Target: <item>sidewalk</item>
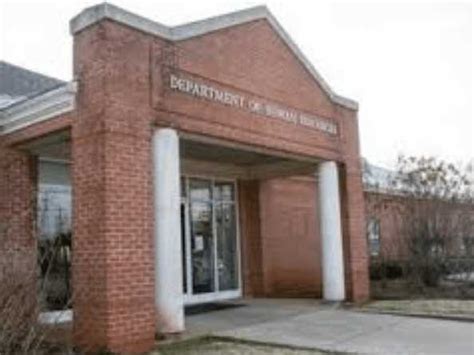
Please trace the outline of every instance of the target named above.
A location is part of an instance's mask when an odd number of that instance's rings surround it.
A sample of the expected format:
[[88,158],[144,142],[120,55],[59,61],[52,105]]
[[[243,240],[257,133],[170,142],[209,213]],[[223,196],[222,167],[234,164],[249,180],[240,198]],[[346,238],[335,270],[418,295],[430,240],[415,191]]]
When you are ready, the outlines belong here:
[[322,305],[314,301],[288,300],[245,300],[248,306],[192,316],[187,318],[187,324],[190,334],[201,334],[197,329],[201,328],[202,333],[251,341],[294,346],[300,348],[312,348],[330,351],[370,354],[474,354],[474,324],[472,323],[379,314],[369,314],[339,309]]

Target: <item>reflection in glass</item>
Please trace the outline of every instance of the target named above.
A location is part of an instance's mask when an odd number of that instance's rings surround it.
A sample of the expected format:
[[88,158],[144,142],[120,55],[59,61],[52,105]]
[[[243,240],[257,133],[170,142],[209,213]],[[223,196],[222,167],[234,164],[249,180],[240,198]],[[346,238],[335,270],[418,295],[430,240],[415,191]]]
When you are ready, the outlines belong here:
[[214,292],[214,254],[212,226],[212,204],[208,202],[191,202],[191,234],[193,289],[193,294],[210,292]]
[[216,182],[214,188],[214,199],[217,201],[229,201],[229,202],[234,200],[234,186],[232,183],[226,182]]
[[[189,284],[183,283],[184,292],[192,295],[231,290],[237,290],[239,286],[238,253],[235,204],[235,191],[234,184],[230,182],[223,182],[194,178],[182,180],[182,186],[187,188],[182,191],[182,195],[187,197],[183,202],[181,214],[183,231],[188,227],[187,234],[183,234],[183,259],[188,260],[190,275],[186,269],[186,262],[183,262],[184,275],[188,275]],[[190,220],[186,222],[186,213]]]
[[216,219],[217,247],[217,260],[219,287],[219,290],[224,290],[237,289],[237,249],[236,236],[235,215],[234,204],[230,203],[217,203],[215,207]]
[[191,179],[189,182],[189,188],[190,198],[191,200],[210,201],[211,199],[211,181],[207,180],[197,179]]

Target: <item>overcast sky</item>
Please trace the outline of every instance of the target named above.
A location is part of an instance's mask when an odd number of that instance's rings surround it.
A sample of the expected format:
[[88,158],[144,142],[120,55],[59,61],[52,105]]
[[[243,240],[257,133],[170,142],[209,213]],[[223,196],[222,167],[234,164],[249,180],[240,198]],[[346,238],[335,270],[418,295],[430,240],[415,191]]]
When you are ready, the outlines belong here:
[[[266,4],[315,67],[337,93],[357,100],[361,104],[359,113],[362,154],[372,162],[385,166],[391,166],[398,153],[417,155],[434,155],[456,161],[472,159],[474,155],[474,130],[472,101],[473,51],[472,2],[459,2],[399,2],[375,1],[371,2],[305,1],[242,0],[238,1],[194,0],[114,0],[113,4],[167,25],[175,25],[256,5]],[[67,80],[72,78],[72,39],[68,30],[68,21],[84,8],[100,2],[92,0],[50,0],[46,1],[0,0],[0,59],[55,77]]]

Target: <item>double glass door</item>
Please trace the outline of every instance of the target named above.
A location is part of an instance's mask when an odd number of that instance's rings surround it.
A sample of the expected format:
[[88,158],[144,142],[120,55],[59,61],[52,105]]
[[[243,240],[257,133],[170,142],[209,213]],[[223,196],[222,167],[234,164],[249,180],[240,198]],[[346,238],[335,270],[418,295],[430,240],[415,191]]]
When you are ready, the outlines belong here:
[[191,304],[241,297],[239,260],[240,262],[236,215],[235,183],[231,181],[224,181],[209,179],[183,177],[181,181],[182,198],[181,209],[182,238],[183,288],[186,303]]

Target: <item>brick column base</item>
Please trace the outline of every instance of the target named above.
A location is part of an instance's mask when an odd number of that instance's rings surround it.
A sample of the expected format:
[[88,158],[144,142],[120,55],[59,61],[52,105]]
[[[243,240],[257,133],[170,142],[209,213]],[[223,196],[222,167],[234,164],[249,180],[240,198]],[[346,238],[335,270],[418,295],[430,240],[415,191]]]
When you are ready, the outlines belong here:
[[152,227],[151,208],[151,142],[144,137],[101,132],[81,136],[72,134],[74,212],[73,221],[73,276],[74,342],[83,351],[109,350],[120,353],[143,352],[148,351],[153,347],[155,330]]

